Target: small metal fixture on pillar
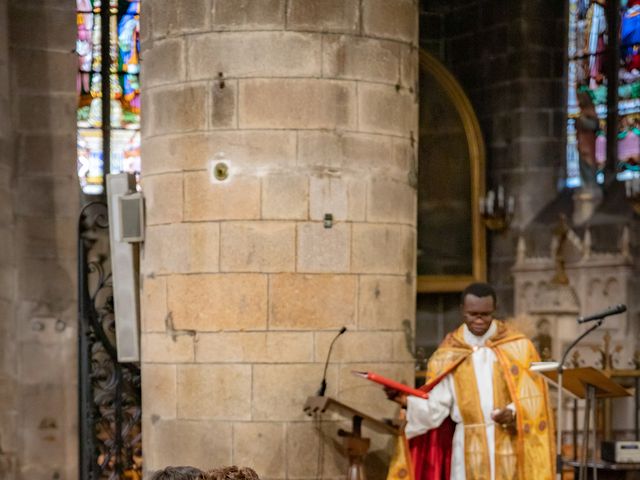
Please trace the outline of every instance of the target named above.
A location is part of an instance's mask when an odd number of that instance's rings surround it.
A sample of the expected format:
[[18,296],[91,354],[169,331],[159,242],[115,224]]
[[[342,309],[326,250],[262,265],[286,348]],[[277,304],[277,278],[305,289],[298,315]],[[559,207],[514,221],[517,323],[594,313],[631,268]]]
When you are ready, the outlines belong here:
[[503,231],[507,229],[513,217],[515,202],[514,197],[505,195],[504,188],[500,185],[496,191],[490,189],[485,196],[479,199],[479,208],[482,219],[487,229],[498,232]]
[[640,215],[640,177],[634,177],[625,181],[625,195],[627,199],[631,204],[635,212]]

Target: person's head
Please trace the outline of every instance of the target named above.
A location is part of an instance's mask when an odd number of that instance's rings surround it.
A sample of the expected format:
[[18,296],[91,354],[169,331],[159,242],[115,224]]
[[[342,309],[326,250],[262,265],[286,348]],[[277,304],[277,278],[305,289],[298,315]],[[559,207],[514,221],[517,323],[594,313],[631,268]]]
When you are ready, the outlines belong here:
[[202,478],[205,480],[260,480],[256,472],[252,469],[248,467],[228,466],[205,472]]
[[187,466],[170,466],[153,473],[150,480],[198,480],[202,478],[203,472],[198,468]]
[[472,283],[465,288],[461,296],[461,309],[464,322],[471,333],[477,336],[481,336],[485,334],[490,327],[493,320],[493,316],[496,306],[496,295],[494,290],[489,284],[483,283]]

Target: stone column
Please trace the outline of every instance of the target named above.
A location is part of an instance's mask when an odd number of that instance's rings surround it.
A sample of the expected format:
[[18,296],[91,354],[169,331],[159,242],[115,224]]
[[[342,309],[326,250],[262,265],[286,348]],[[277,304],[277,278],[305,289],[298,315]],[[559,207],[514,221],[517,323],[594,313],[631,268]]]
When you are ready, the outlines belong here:
[[68,0],[61,2],[0,1],[0,190],[0,233],[2,240],[0,259],[0,463],[3,453],[13,454],[8,474],[0,468],[0,478],[77,478],[77,372],[76,231],[80,200],[76,169],[76,84],[77,60],[73,51],[75,44],[75,3]]
[[[417,6],[414,0],[223,0],[182,2],[150,0],[142,4],[143,186],[147,201],[146,243],[143,250],[142,365],[144,452],[147,471],[171,464],[190,464],[206,468],[231,464],[252,465],[263,478],[343,477],[347,464],[334,445],[335,424],[319,437],[317,426],[302,413],[303,402],[319,388],[330,342],[343,325],[349,329],[336,343],[328,370],[328,394],[378,417],[394,413],[381,390],[350,374],[351,369],[369,369],[412,383],[412,360],[406,345],[403,323],[414,323],[416,194],[415,179],[417,124]],[[390,438],[375,438],[373,448],[382,457]],[[228,166],[227,179],[216,178],[215,165]]]
[[0,390],[0,441],[0,478],[14,479],[17,448],[16,435],[17,418],[16,403],[16,364],[13,358],[14,351],[10,346],[15,335],[15,325],[13,311],[15,267],[15,252],[13,246],[13,234],[15,227],[13,219],[13,205],[11,193],[11,181],[13,170],[10,106],[8,7],[6,0],[0,0],[0,237],[3,247],[0,251]]

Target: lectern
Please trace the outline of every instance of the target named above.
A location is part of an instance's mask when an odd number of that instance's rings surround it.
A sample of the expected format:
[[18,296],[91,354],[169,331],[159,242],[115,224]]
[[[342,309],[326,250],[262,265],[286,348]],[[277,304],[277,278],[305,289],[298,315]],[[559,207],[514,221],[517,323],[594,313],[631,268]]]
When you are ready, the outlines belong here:
[[305,402],[304,411],[310,416],[328,411],[333,411],[346,418],[352,419],[352,431],[347,431],[340,429],[336,432],[342,439],[349,461],[347,480],[366,480],[364,468],[364,458],[370,446],[370,439],[362,437],[361,427],[363,422],[366,426],[379,433],[399,436],[402,432],[402,426],[389,423],[372,417],[330,397],[320,396],[309,396]]
[[[597,427],[596,416],[597,410],[596,399],[613,398],[632,395],[626,389],[597,369],[592,367],[581,367],[583,368],[564,369],[562,387],[576,397],[582,399],[586,399],[584,415],[582,446],[582,454],[579,460],[579,480],[586,480],[587,458],[590,438],[590,427],[589,427],[591,411],[593,409],[594,428],[593,433],[593,446],[592,464],[596,465]],[[554,382],[558,382],[558,372],[555,370],[542,373]],[[594,479],[597,475],[597,471],[594,466]],[[558,424],[556,428],[561,429],[562,425]]]

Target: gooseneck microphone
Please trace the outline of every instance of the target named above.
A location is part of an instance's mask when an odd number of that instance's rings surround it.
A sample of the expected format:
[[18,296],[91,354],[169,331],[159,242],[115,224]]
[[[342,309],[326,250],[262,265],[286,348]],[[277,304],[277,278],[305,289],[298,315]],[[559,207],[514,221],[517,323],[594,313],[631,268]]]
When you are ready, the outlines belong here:
[[323,376],[320,387],[316,395],[319,396],[324,396],[326,390],[327,384],[326,379],[327,369],[329,361],[333,346],[339,336],[346,332],[347,328],[346,326],[343,326],[338,333],[334,338],[331,343],[328,352],[324,368]]
[[585,323],[587,322],[601,320],[608,316],[614,315],[625,312],[627,310],[627,306],[623,304],[619,304],[617,305],[611,306],[604,310],[598,313],[589,316],[583,317],[578,318],[577,323]]

